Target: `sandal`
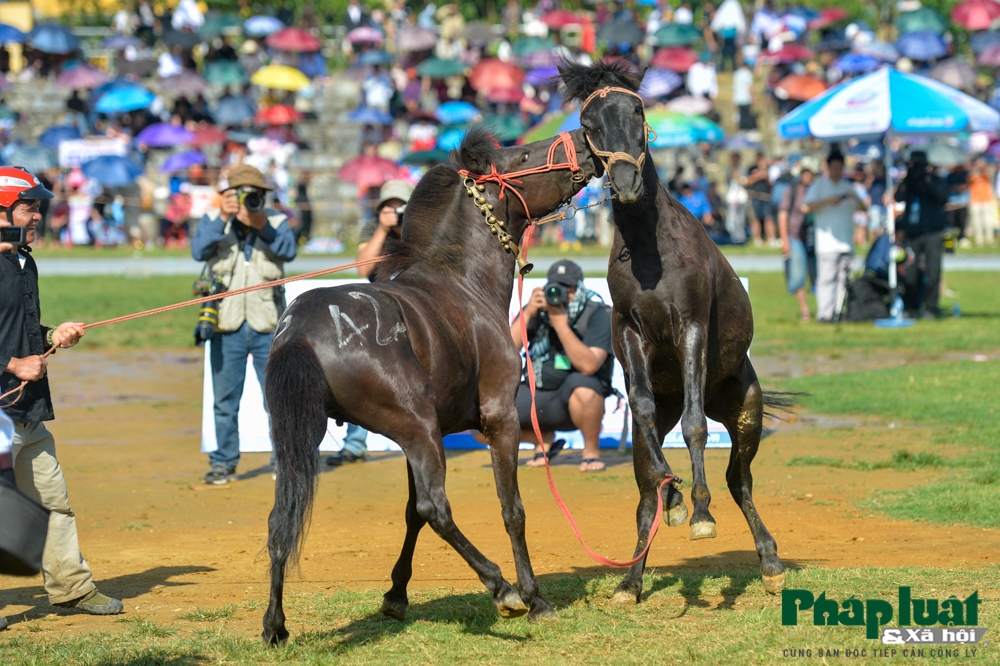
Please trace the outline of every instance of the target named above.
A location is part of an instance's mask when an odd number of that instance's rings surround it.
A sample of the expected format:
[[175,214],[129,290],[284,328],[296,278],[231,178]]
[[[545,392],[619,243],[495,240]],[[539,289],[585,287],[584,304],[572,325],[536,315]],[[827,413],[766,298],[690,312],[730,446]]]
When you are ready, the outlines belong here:
[[[565,445],[565,440],[559,439],[554,442],[550,447],[548,453],[548,459],[550,463],[559,453]],[[536,452],[531,460],[525,463],[528,467],[545,467],[545,452]]]
[[606,467],[605,463],[601,459],[595,458],[584,458],[580,466],[580,471],[585,473],[588,472],[595,472],[604,471]]

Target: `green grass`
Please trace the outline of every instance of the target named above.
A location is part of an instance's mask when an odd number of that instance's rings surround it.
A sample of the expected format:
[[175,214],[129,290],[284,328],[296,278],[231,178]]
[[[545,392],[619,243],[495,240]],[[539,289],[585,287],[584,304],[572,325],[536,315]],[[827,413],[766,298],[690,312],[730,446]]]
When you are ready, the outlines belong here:
[[861,460],[855,460],[849,463],[839,458],[833,458],[809,456],[792,458],[788,463],[789,466],[820,466],[867,471],[888,469],[905,470],[913,470],[925,468],[934,468],[953,464],[945,461],[933,453],[923,452],[914,454],[904,449],[895,452],[891,459],[872,462]]
[[203,609],[199,608],[179,616],[182,619],[197,622],[214,622],[224,619],[231,619],[235,617],[238,610],[237,606],[233,604],[228,604],[225,606],[212,609]]
[[[723,570],[707,568],[646,575],[644,601],[638,606],[613,605],[608,598],[619,577],[558,576],[542,581],[542,591],[557,609],[559,621],[530,625],[525,618],[500,620],[486,592],[420,591],[413,593],[406,623],[385,619],[379,612],[380,591],[287,595],[285,607],[292,639],[281,649],[263,649],[257,637],[257,610],[253,629],[236,629],[221,625],[210,630],[182,627],[136,632],[132,626],[122,637],[97,634],[79,638],[39,640],[38,634],[0,639],[5,666],[139,664],[465,664],[469,663],[600,664],[698,663],[703,664],[772,664],[782,662],[782,650],[803,648],[815,650],[856,648],[870,651],[882,645],[865,637],[863,627],[818,627],[811,625],[811,613],[801,614],[799,626],[781,626],[780,598],[765,594],[755,566]],[[915,598],[965,597],[977,589],[982,600],[979,626],[996,627],[1000,619],[1000,566],[974,572],[943,568],[791,569],[787,587],[827,593],[828,598],[886,599],[896,608],[899,585],[909,585]],[[996,663],[997,647],[979,646],[979,657],[966,663]],[[894,659],[879,659],[880,663],[902,663],[901,653]]]

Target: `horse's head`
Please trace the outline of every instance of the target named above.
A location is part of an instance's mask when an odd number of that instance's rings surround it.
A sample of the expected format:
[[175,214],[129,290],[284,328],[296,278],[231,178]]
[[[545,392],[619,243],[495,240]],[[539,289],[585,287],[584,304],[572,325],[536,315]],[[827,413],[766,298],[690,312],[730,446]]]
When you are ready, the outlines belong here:
[[577,99],[582,103],[580,116],[581,124],[596,155],[608,170],[611,187],[622,203],[633,203],[641,198],[644,192],[642,169],[647,149],[647,130],[643,103],[638,94],[642,76],[629,72],[620,62],[594,64],[590,66],[578,65],[563,61],[558,68],[566,90],[566,100]]

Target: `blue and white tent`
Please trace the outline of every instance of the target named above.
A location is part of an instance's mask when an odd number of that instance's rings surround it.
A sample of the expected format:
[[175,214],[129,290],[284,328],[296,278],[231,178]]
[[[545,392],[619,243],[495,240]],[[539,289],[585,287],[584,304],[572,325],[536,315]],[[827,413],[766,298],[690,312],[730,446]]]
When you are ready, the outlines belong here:
[[885,67],[870,74],[844,83],[807,102],[782,118],[777,125],[780,136],[785,139],[817,138],[835,140],[881,136],[886,134],[909,135],[952,134],[961,132],[996,131],[1000,128],[1000,112],[964,93],[934,80]]

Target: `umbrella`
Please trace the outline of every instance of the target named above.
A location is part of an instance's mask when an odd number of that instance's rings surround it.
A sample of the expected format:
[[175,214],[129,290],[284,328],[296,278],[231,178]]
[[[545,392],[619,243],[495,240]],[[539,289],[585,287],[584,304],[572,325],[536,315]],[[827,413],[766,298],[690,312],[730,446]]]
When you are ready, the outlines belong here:
[[930,69],[926,74],[930,78],[937,80],[947,85],[961,90],[970,88],[976,83],[977,77],[977,73],[974,67],[965,62],[951,58],[940,62]]
[[80,139],[81,135],[79,129],[74,126],[52,126],[45,130],[39,137],[39,143],[43,146],[53,149],[58,149],[60,143],[67,140],[73,140]]
[[933,9],[926,7],[922,7],[914,11],[902,13],[897,18],[895,24],[898,30],[901,35],[921,31],[929,31],[939,35],[944,33],[947,29],[947,23],[943,17]]
[[255,16],[246,20],[243,25],[243,29],[245,34],[251,37],[263,37],[278,31],[285,27],[283,22],[272,16]]
[[794,43],[785,43],[781,49],[772,52],[766,51],[761,54],[760,59],[762,62],[770,64],[790,63],[810,59],[813,55],[812,51],[808,48],[800,44]]
[[92,99],[98,99],[105,94],[113,90],[118,90],[124,88],[136,87],[136,84],[124,78],[119,77],[98,86],[92,90],[90,94]]
[[815,76],[802,74],[786,76],[777,83],[775,87],[775,95],[782,99],[788,99],[800,101],[806,101],[824,92],[827,86],[824,82]]
[[501,61],[497,59],[489,58],[481,61],[472,71],[469,77],[469,82],[472,88],[478,90],[505,89],[519,87],[525,78],[525,72],[515,65]]
[[282,65],[270,64],[258,70],[251,78],[251,82],[255,85],[266,88],[296,91],[309,86],[309,79],[300,71],[294,68]]
[[231,130],[226,133],[226,139],[231,142],[237,143],[246,144],[253,140],[262,138],[262,135],[253,130]]
[[[521,145],[551,138],[562,131],[571,131],[576,128],[580,128],[578,111],[563,111],[555,114],[532,127],[516,141]],[[563,127],[575,123],[575,127]]]
[[744,12],[739,0],[724,0],[715,13],[712,19],[710,26],[713,32],[719,33],[725,30],[736,30],[738,34],[742,34],[746,32],[747,27]]
[[312,52],[321,50],[322,46],[321,42],[305,29],[300,28],[288,27],[271,34],[264,40],[268,47],[281,51],[304,52]]
[[186,96],[193,96],[202,93],[207,89],[208,85],[205,79],[195,72],[190,70],[183,70],[181,73],[161,80],[161,84],[164,90],[168,91],[177,95]]
[[970,42],[970,46],[974,52],[979,53],[990,47],[1000,43],[1000,31],[994,31],[990,32],[982,32],[972,35]]
[[435,113],[436,117],[442,122],[451,124],[456,123],[467,122],[475,118],[480,115],[480,110],[472,104],[462,101],[449,101],[439,106]]
[[206,125],[195,129],[192,133],[194,137],[189,143],[190,145],[199,146],[214,145],[226,142],[226,133],[221,130],[217,127],[213,125]]
[[395,58],[390,54],[381,50],[368,50],[360,54],[355,64],[361,66],[385,65],[392,62]]
[[302,114],[293,107],[288,105],[278,104],[269,107],[257,113],[254,119],[258,124],[277,125],[289,125],[303,118]]
[[347,115],[348,120],[354,122],[369,125],[392,125],[393,120],[391,115],[387,112],[362,106]]
[[123,113],[146,108],[153,103],[155,96],[149,91],[139,86],[131,85],[110,90],[99,98],[94,108],[98,113],[107,114]]
[[462,34],[463,38],[470,43],[488,43],[499,36],[493,30],[491,25],[477,22],[467,24]]
[[168,147],[191,142],[195,139],[195,135],[180,125],[160,122],[152,124],[144,128],[135,138],[136,144],[144,144],[153,148]]
[[652,100],[669,94],[683,85],[683,79],[676,73],[668,69],[654,68],[646,70],[639,93],[645,99]]
[[220,99],[212,113],[214,119],[217,124],[223,126],[238,125],[253,118],[256,110],[254,104],[247,98],[243,96],[234,96]]
[[726,138],[720,145],[721,148],[731,151],[756,150],[763,151],[763,144],[751,140],[741,134],[737,134]]
[[208,83],[228,86],[229,85],[240,84],[247,80],[247,75],[244,69],[238,62],[230,60],[223,60],[206,64],[204,78]]
[[397,31],[396,44],[398,50],[404,52],[412,52],[427,51],[434,48],[437,42],[437,36],[433,31],[417,26],[406,26]]
[[559,71],[555,65],[551,65],[533,69],[527,72],[525,79],[526,82],[534,86],[551,85],[549,84],[558,83]]
[[79,64],[62,72],[56,79],[56,85],[66,88],[78,90],[95,88],[109,81],[108,75],[103,71],[95,67],[84,64]]
[[925,61],[940,58],[946,55],[948,50],[946,44],[939,34],[931,31],[917,31],[904,34],[896,41],[896,47],[901,55],[914,60]]
[[196,165],[204,165],[206,162],[206,156],[197,150],[188,150],[182,152],[171,154],[160,167],[160,171],[167,173],[187,170]]
[[35,174],[42,173],[58,165],[56,157],[50,149],[42,146],[35,145],[33,146],[19,146],[10,153],[4,164],[15,166],[21,166]]
[[647,113],[647,121],[657,134],[656,140],[650,143],[654,148],[665,148],[685,146],[701,142],[720,142],[724,137],[724,132],[718,125],[701,116],[691,116],[673,112],[653,110]]
[[25,39],[25,33],[24,33],[16,27],[0,23],[0,44],[13,43],[23,43]]
[[228,29],[240,26],[242,22],[241,18],[235,14],[222,14],[208,17],[198,31],[201,35],[208,37],[213,37],[221,34]]
[[853,52],[871,57],[884,62],[894,63],[901,57],[894,45],[886,42],[878,41],[873,41],[868,43],[858,43],[853,46]]
[[610,43],[620,44],[621,43],[626,43],[633,45],[641,43],[645,35],[643,29],[630,19],[624,20],[616,19],[602,26],[597,32],[597,39]]
[[880,141],[861,141],[848,149],[847,154],[852,156],[864,158],[869,161],[884,159],[885,151],[884,144]]
[[796,139],[811,136],[822,139],[843,139],[884,134],[890,132],[901,134],[936,134],[966,131],[995,131],[1000,128],[1000,113],[969,96],[934,80],[883,67],[870,74],[842,83],[799,107],[779,120],[777,126],[780,136],[785,139]]
[[138,78],[148,77],[157,70],[157,61],[151,58],[141,58],[133,61],[119,59],[116,63],[117,72],[119,76],[133,75]]
[[991,66],[1000,66],[1000,43],[997,43],[981,52],[977,58],[977,62],[982,65]]
[[559,63],[559,57],[553,50],[542,50],[535,51],[524,56],[517,58],[518,65],[526,69],[532,69],[544,67],[554,66]]
[[674,47],[666,47],[656,51],[650,63],[651,67],[666,69],[681,73],[687,72],[694,63],[698,61],[698,56],[690,48]]
[[512,47],[512,54],[516,57],[522,57],[538,51],[550,51],[555,48],[556,44],[550,39],[531,36],[532,37],[522,37],[515,41]]
[[19,114],[0,104],[0,127],[3,127],[7,129],[10,129],[21,120]]
[[434,78],[441,78],[458,75],[464,73],[467,67],[465,63],[452,59],[444,59],[433,57],[420,63],[417,67],[417,72],[422,76],[428,76]]
[[401,160],[402,164],[415,165],[424,165],[445,164],[449,163],[449,152],[444,150],[435,148],[436,149],[415,152],[408,155]]
[[194,32],[182,31],[175,30],[169,27],[164,30],[161,38],[166,45],[171,46],[178,46],[184,49],[192,49],[203,41],[204,36]]
[[386,37],[383,32],[371,26],[361,26],[352,30],[347,34],[346,39],[353,44],[360,43],[382,43]]
[[927,155],[928,162],[933,166],[950,168],[968,161],[968,152],[954,146],[944,143],[934,142],[923,148]]
[[463,139],[465,132],[465,128],[461,127],[454,127],[445,130],[439,133],[436,142],[435,146],[437,150],[449,151],[458,147]]
[[104,187],[122,187],[130,185],[143,173],[143,168],[126,158],[118,156],[102,156],[86,162],[82,166],[83,173],[88,177],[95,180]]
[[395,162],[373,155],[363,155],[349,161],[343,165],[338,174],[340,179],[355,183],[361,187],[379,187],[389,180],[400,178],[403,174]]
[[688,46],[698,42],[702,37],[702,33],[694,26],[690,24],[680,24],[672,23],[666,25],[655,32],[653,36],[656,43],[661,46]]
[[122,51],[130,47],[139,48],[143,46],[143,42],[134,36],[121,34],[116,34],[106,38],[101,42],[104,48],[112,49],[118,51]]
[[1000,4],[991,0],[966,0],[953,7],[951,14],[951,21],[969,30],[983,30],[989,27],[996,18],[1000,17]]
[[519,102],[526,96],[520,87],[514,87],[512,88],[495,88],[489,89],[486,97],[489,102],[500,104],[514,104]]
[[33,49],[49,54],[64,55],[72,53],[79,48],[79,39],[67,28],[58,24],[39,24],[27,36],[25,42]]
[[807,28],[810,30],[819,30],[834,24],[847,18],[849,14],[847,10],[837,7],[829,7],[820,9],[818,18],[808,19]]
[[666,109],[676,113],[692,115],[708,113],[713,107],[713,103],[708,98],[685,95],[676,98],[667,102]]
[[555,9],[542,15],[540,21],[553,30],[559,31],[564,27],[570,25],[583,25],[584,19],[573,11],[562,9]]
[[845,74],[857,74],[866,73],[877,69],[883,64],[879,60],[871,56],[858,53],[846,53],[838,58],[833,65],[834,68]]
[[500,142],[512,142],[527,131],[528,125],[516,114],[495,114],[484,117],[482,121],[482,125],[488,128],[493,137]]

